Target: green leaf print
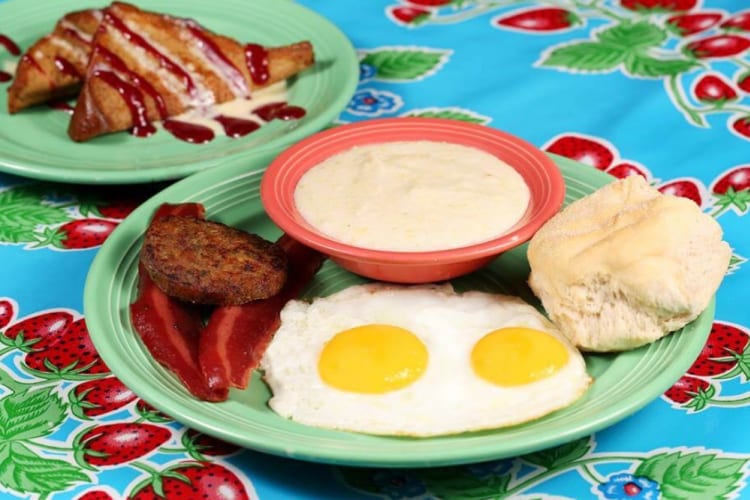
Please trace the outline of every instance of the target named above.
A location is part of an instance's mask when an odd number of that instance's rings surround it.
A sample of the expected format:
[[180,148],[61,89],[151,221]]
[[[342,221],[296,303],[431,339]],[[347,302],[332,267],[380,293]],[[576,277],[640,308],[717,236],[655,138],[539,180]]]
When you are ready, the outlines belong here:
[[414,110],[402,115],[408,117],[440,118],[457,120],[472,123],[485,124],[489,122],[490,118],[478,114],[467,110],[463,110],[456,108],[451,108],[443,109],[434,108],[427,110]]
[[668,76],[673,76],[687,71],[696,66],[696,62],[683,59],[660,59],[649,56],[645,54],[631,53],[625,58],[625,70],[632,75],[651,78],[658,78]]
[[574,461],[584,456],[591,448],[591,443],[588,437],[553,448],[529,454],[522,457],[523,460],[530,463],[549,470],[561,467]]
[[444,498],[454,500],[472,500],[490,498],[496,498],[506,491],[511,477],[509,473],[503,476],[491,476],[485,479],[479,479],[467,471],[458,472],[456,468],[444,469],[425,469],[420,472],[420,476],[425,483],[431,494],[438,498]]
[[63,223],[72,219],[62,208],[49,205],[42,202],[42,187],[38,184],[16,186],[0,192],[0,242],[13,243],[36,242],[35,229],[40,225],[49,225]]
[[[723,194],[715,195],[715,205],[723,211],[734,206],[741,212],[746,212],[750,203],[750,189],[743,189],[737,192],[731,185]],[[715,218],[718,214],[714,214]]]
[[65,404],[57,393],[53,393],[52,387],[34,390],[28,390],[11,394],[0,400],[0,442],[25,440],[47,435],[61,423],[65,417]]
[[603,43],[618,46],[622,48],[632,50],[636,48],[651,47],[660,45],[666,40],[667,36],[663,29],[645,21],[636,23],[627,22],[602,30],[595,35]]
[[635,23],[629,22],[614,25],[595,34],[597,41],[577,42],[553,48],[541,62],[541,65],[588,72],[608,72],[613,71],[622,65],[622,70],[631,75],[646,78],[660,78],[677,75],[686,72],[698,64],[694,61],[675,56],[668,58],[657,57],[649,53],[650,48],[660,46],[668,37],[662,28],[644,21]]
[[0,485],[7,489],[22,493],[46,493],[64,490],[70,487],[74,482],[87,482],[91,479],[77,467],[66,461],[41,457],[24,444],[17,442],[0,442]]
[[679,452],[663,453],[650,457],[639,465],[634,474],[638,476],[645,476],[659,483],[662,496],[664,500],[675,499],[700,498],[722,499],[727,498],[742,484],[743,470],[749,460],[732,458],[723,458],[713,453],[706,453],[694,452],[685,454]]
[[421,79],[437,70],[448,58],[450,51],[445,51],[425,49],[385,49],[368,52],[360,62],[373,66],[376,70],[376,78],[381,80],[404,81]]
[[731,273],[737,271],[743,263],[748,260],[743,257],[735,253],[734,252],[730,258],[728,269],[728,273]]
[[542,60],[541,65],[588,72],[607,72],[615,70],[624,61],[627,54],[627,49],[613,45],[596,42],[580,42],[557,47],[548,53],[546,58]]

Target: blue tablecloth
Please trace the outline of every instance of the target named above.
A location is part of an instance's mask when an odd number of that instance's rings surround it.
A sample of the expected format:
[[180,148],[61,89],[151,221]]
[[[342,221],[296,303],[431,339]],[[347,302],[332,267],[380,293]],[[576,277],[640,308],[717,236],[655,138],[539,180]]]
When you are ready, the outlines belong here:
[[[0,388],[0,497],[68,499],[121,498],[167,467],[173,474],[161,483],[168,498],[177,498],[175,484],[209,480],[185,465],[194,460],[207,461],[226,489],[263,499],[316,498],[591,498],[616,499],[693,498],[750,498],[746,485],[750,455],[750,436],[744,432],[750,417],[750,354],[745,354],[750,336],[748,203],[750,199],[750,15],[744,0],[377,0],[354,2],[303,0],[304,4],[331,20],[349,36],[360,55],[360,81],[353,99],[337,121],[343,123],[393,116],[440,116],[486,124],[519,136],[548,151],[568,156],[617,176],[639,173],[666,192],[692,198],[721,223],[735,256],[718,293],[714,327],[703,357],[723,357],[718,363],[697,363],[672,389],[634,415],[593,436],[537,455],[464,466],[417,470],[363,469],[311,464],[238,449],[193,433],[149,408],[106,372],[92,382],[51,376],[37,399],[15,398],[31,379],[37,389],[46,378],[28,379],[19,374],[21,363],[30,363],[11,333],[25,317],[50,330],[81,318],[84,281],[100,240],[72,250],[54,238],[41,239],[28,233],[44,223],[54,228],[71,217],[83,220],[74,231],[87,227],[104,236],[146,193],[38,183],[0,174],[0,328],[4,328]],[[135,463],[124,459],[115,466],[82,460],[75,450],[92,426],[107,426],[116,437],[150,430],[159,442]],[[109,404],[101,409],[90,405],[108,389]],[[210,498],[246,498],[222,494],[214,485]],[[4,0],[23,6],[24,0]],[[158,440],[166,428],[168,439]]]

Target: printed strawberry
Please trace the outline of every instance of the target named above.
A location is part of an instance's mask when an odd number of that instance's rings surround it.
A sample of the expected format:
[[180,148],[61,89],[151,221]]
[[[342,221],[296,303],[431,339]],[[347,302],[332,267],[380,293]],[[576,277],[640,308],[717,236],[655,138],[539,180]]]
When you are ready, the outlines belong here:
[[85,429],[76,436],[73,441],[74,457],[78,464],[87,468],[91,466],[109,466],[127,463],[150,453],[156,450],[171,438],[171,432],[169,428],[146,423],[117,423],[96,425]]
[[668,195],[677,196],[689,199],[695,202],[699,207],[703,205],[703,194],[704,190],[700,182],[695,179],[689,178],[684,178],[680,179],[676,179],[660,185],[657,189],[661,192]]
[[744,138],[750,138],[750,116],[746,116],[735,119],[732,123],[731,126],[734,131],[738,134]]
[[423,8],[403,6],[390,6],[386,8],[386,13],[396,22],[404,25],[415,26],[425,22],[431,17],[431,11]]
[[153,500],[167,498],[175,498],[217,500],[231,499],[236,500],[249,500],[250,497],[241,479],[232,471],[222,464],[197,461],[184,461],[168,467],[161,471],[150,471],[150,476],[134,486],[128,497],[129,500]]
[[611,148],[596,139],[576,134],[563,135],[556,139],[543,149],[548,152],[560,155],[580,162],[601,170],[605,170],[612,164],[615,156]]
[[621,0],[620,5],[627,9],[637,11],[687,11],[697,6],[697,0]]
[[15,316],[17,308],[15,302],[10,299],[2,298],[4,299],[0,299],[0,329],[4,328],[12,322]]
[[76,192],[77,209],[83,218],[104,218],[120,220],[124,219],[150,197],[167,185],[160,183],[152,183],[147,185],[131,186],[102,186],[94,192],[89,190]]
[[69,326],[73,321],[73,315],[69,312],[62,310],[57,310],[30,316],[10,326],[2,335],[7,339],[12,340],[15,346],[25,351],[39,351],[47,348],[61,339]]
[[696,411],[702,410],[715,395],[716,391],[714,386],[705,380],[688,375],[684,375],[669,389],[663,395],[678,406]]
[[124,219],[140,205],[141,201],[139,200],[121,200],[105,205],[97,206],[96,209],[98,213],[101,217],[120,220]]
[[750,10],[737,13],[733,15],[727,20],[721,24],[721,28],[723,28],[732,31],[750,31]]
[[617,178],[622,179],[632,175],[639,175],[648,180],[650,176],[650,174],[644,166],[630,162],[621,162],[606,170],[607,173]]
[[90,375],[108,373],[109,369],[97,353],[91,340],[84,318],[80,318],[69,325],[64,335],[43,350],[28,352],[24,359],[27,369],[35,375],[44,378],[56,379],[77,380],[91,378]]
[[740,213],[745,213],[748,209],[750,202],[750,165],[744,165],[735,167],[729,169],[715,179],[710,188],[715,197],[715,204],[719,209],[719,213],[731,208]]
[[741,54],[750,48],[750,39],[737,35],[726,34],[728,35],[717,35],[693,41],[687,44],[683,50],[687,55],[700,59],[711,58],[723,58],[736,56]]
[[737,85],[740,89],[746,93],[750,93],[750,72],[741,73],[737,79]]
[[516,12],[509,15],[496,18],[493,22],[499,26],[526,31],[547,32],[565,30],[581,22],[579,18],[572,12],[563,8],[551,7],[544,8],[534,8]]
[[85,249],[95,247],[101,245],[116,227],[120,223],[107,220],[87,218],[88,219],[80,219],[69,222],[57,228],[51,244],[59,248],[70,249]]
[[724,77],[717,73],[703,74],[697,81],[693,88],[693,93],[696,99],[704,103],[720,106],[727,102],[735,101],[738,97],[738,93]]
[[68,222],[56,228],[46,227],[37,236],[36,247],[49,246],[62,249],[85,249],[95,247],[101,245],[109,235],[118,225],[120,221],[114,221],[102,219],[87,218],[85,219],[79,219]]
[[741,374],[745,381],[750,380],[750,351],[748,343],[750,336],[740,326],[718,321],[714,321],[708,339],[698,357],[688,371],[688,374],[709,377],[731,378]]
[[713,183],[712,188],[712,192],[719,194],[726,194],[730,189],[736,192],[750,190],[750,165],[735,167],[726,172]]
[[706,30],[716,25],[723,17],[723,13],[719,12],[712,12],[704,11],[699,12],[680,14],[669,17],[666,21],[666,25],[675,35],[686,37]]
[[78,383],[68,394],[72,412],[81,419],[88,419],[92,417],[113,412],[125,406],[138,397],[116,377],[106,377],[104,378],[91,380]]
[[109,492],[102,490],[97,489],[93,489],[85,492],[74,500],[114,500],[114,498]]
[[181,442],[190,456],[200,461],[206,460],[206,456],[218,456],[229,455],[240,450],[240,447],[211,436],[189,428],[182,436]]
[[407,2],[413,5],[428,7],[438,7],[448,5],[454,2],[456,0],[407,0]]

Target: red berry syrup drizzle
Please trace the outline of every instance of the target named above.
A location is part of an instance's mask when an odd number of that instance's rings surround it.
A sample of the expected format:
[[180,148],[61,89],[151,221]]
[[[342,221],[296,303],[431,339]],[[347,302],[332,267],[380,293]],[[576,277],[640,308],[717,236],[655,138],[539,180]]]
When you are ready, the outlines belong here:
[[[5,49],[8,52],[13,56],[20,56],[21,51],[18,45],[12,40],[8,36],[0,34],[0,43]],[[0,82],[6,82],[11,80],[12,76],[10,73],[0,70]]]
[[151,135],[156,132],[154,125],[149,121],[146,115],[146,107],[143,95],[138,88],[123,80],[112,71],[98,70],[93,73],[93,77],[99,78],[117,91],[124,99],[130,111],[134,124],[132,134],[138,137],[146,137]]
[[222,126],[227,136],[233,138],[243,137],[251,133],[260,128],[260,124],[254,121],[225,115],[219,115],[212,118],[215,120]]
[[54,59],[55,68],[56,67],[60,73],[76,78],[81,78],[83,77],[74,65],[68,60],[62,57],[58,56]]
[[85,38],[80,32],[75,29],[69,28],[63,28],[63,34],[68,37],[74,38],[83,44],[89,45],[91,44],[91,40]]
[[72,115],[74,111],[74,107],[70,104],[64,101],[51,101],[47,106],[52,109],[64,112]]
[[245,60],[253,82],[258,85],[263,85],[269,80],[268,59],[268,54],[264,47],[257,44],[247,44],[245,47]]
[[270,121],[274,119],[285,120],[283,121],[300,119],[305,116],[306,112],[303,108],[296,106],[291,106],[284,102],[266,104],[256,109],[252,112],[265,121]]

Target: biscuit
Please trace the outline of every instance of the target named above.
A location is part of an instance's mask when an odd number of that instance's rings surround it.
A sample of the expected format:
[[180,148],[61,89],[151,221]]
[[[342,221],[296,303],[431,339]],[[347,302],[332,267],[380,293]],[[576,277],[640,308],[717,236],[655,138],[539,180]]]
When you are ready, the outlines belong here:
[[639,176],[631,176],[607,185],[589,195],[574,202],[544,224],[529,242],[528,259],[530,267],[529,285],[540,299],[550,318],[577,347],[589,351],[620,351],[634,348],[654,341],[694,320],[708,305],[727,271],[732,252],[728,244],[722,240],[722,230],[719,224],[690,200],[662,194]]

